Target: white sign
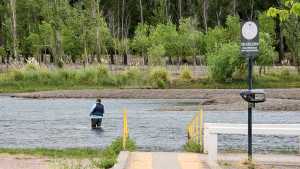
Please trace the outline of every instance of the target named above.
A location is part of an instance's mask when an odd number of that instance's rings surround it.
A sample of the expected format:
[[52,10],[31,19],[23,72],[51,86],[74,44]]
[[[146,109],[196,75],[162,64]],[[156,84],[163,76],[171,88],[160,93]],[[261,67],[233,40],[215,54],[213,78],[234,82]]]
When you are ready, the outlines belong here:
[[258,28],[255,22],[249,21],[245,23],[244,24],[242,28],[242,34],[245,39],[249,40],[253,40],[258,34]]
[[243,22],[241,26],[241,52],[247,57],[253,56],[254,57],[258,54],[259,50],[259,28],[257,23],[253,21],[246,21],[248,22]]

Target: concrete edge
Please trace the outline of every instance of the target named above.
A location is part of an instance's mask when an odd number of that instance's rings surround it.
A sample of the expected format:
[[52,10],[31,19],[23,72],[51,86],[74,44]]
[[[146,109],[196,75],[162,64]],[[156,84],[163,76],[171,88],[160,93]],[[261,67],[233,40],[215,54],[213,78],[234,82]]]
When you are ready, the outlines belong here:
[[129,159],[130,153],[129,151],[121,151],[119,155],[118,154],[117,163],[110,169],[126,169]]

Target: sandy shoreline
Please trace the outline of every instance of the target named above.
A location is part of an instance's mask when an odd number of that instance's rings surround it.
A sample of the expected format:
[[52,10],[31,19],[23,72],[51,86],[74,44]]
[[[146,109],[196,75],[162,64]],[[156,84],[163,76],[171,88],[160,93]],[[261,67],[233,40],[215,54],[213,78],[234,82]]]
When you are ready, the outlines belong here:
[[[104,89],[100,90],[69,90],[57,91],[37,92],[29,93],[7,94],[1,94],[3,95],[20,98],[42,99],[49,98],[95,98],[99,97],[103,98],[124,99],[195,99],[199,100],[199,104],[203,105],[205,110],[216,111],[224,111],[222,110],[231,111],[235,111],[244,110],[247,108],[247,104],[243,101],[239,95],[241,89],[162,89],[164,90],[158,89]],[[300,111],[300,89],[266,89],[267,100],[265,103],[259,104],[256,107],[257,110],[271,111]]]

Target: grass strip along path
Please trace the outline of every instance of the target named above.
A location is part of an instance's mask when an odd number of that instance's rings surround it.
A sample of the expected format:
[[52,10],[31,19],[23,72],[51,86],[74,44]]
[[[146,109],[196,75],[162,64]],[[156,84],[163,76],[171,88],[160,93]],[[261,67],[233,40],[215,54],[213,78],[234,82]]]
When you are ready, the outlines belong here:
[[[88,169],[107,169],[112,167],[117,161],[118,155],[122,149],[122,138],[118,138],[113,141],[111,145],[104,149],[80,148],[58,149],[52,149],[40,148],[28,149],[0,148],[0,162],[5,163],[10,167],[14,166],[14,161],[16,162],[23,159],[32,159],[33,161],[37,161],[41,163],[41,165],[45,166],[45,163],[49,163],[49,169],[79,169],[83,168]],[[134,151],[136,148],[135,142],[129,138],[125,150]],[[0,169],[2,169],[1,164],[0,165]]]

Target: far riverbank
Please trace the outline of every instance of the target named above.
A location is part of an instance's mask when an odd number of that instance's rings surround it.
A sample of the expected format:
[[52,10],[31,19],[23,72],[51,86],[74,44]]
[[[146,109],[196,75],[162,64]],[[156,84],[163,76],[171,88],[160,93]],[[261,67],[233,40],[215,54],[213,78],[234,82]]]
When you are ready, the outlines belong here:
[[[100,89],[98,90],[94,89],[89,90],[60,90],[56,91],[34,92],[25,93],[9,94],[1,94],[4,95],[13,97],[39,99],[50,98],[104,98],[125,99],[123,98],[134,99],[195,99],[199,100],[199,104],[203,106],[205,110],[212,111],[238,111],[247,109],[247,104],[243,101],[239,95],[241,89]],[[271,111],[300,111],[300,88],[293,89],[266,89],[267,100],[265,103],[259,104],[256,107],[257,110]]]

